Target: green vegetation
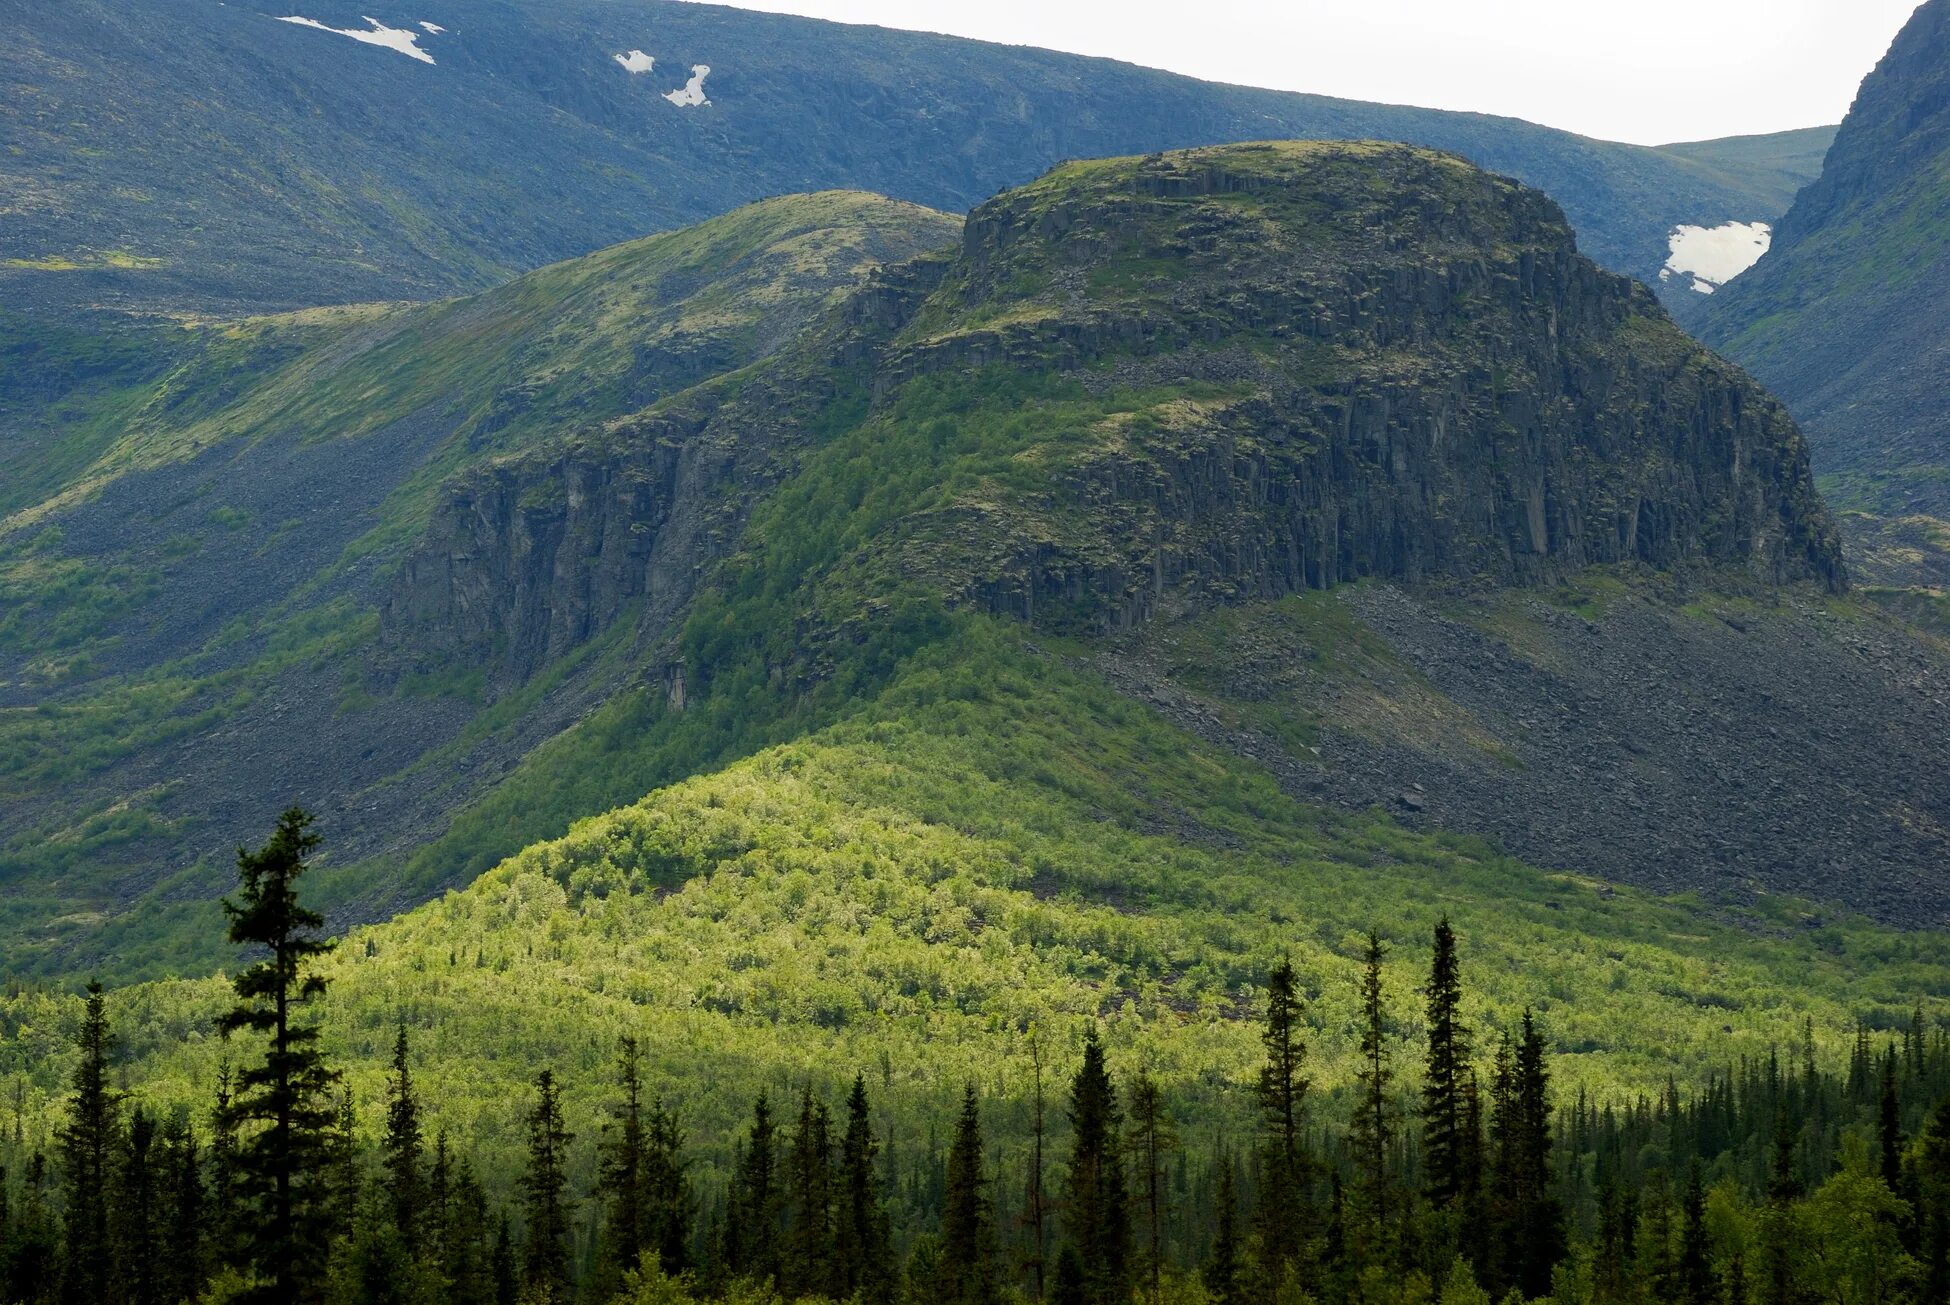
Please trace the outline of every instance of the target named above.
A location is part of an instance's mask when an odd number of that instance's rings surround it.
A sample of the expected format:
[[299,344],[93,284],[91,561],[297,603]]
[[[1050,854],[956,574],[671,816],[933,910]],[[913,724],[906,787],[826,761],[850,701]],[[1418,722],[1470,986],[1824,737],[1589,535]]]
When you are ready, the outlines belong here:
[[[1285,957],[1229,985],[1221,1039],[1188,1037],[1190,1021],[1106,1001],[1036,1024],[1002,1010],[998,993],[954,993],[961,1015],[990,1007],[972,1038],[911,1048],[896,1004],[853,1018],[853,1036],[789,1076],[725,1077],[739,1062],[723,1043],[639,1008],[622,1033],[589,1039],[596,1063],[567,1075],[536,1055],[537,1020],[500,1026],[452,1060],[415,1054],[416,1038],[449,1036],[455,960],[392,975],[384,1084],[362,1113],[317,1038],[343,1011],[327,993],[370,977],[334,962],[296,891],[317,843],[306,812],[289,811],[262,850],[241,852],[229,939],[262,951],[235,979],[225,1063],[190,1113],[158,1107],[156,1074],[166,1062],[152,1003],[112,1012],[98,984],[81,1004],[60,1102],[38,1104],[35,1134],[0,1135],[0,1280],[20,1300],[305,1302],[333,1305],[597,1300],[616,1305],[709,1301],[991,1304],[1048,1293],[1060,1302],[1407,1302],[1432,1299],[1767,1305],[1808,1297],[1928,1305],[1950,1278],[1950,1028],[1917,1007],[1880,1039],[1861,1024],[1826,1069],[1811,1021],[1791,1053],[1715,1057],[1723,1068],[1653,1093],[1566,1092],[1557,1026],[1577,1005],[1511,1015],[1475,1000],[1484,960],[1439,913],[1429,963],[1393,961],[1378,934],[1359,939],[1352,965],[1321,970]],[[534,1080],[462,1123],[453,1090],[502,1065]],[[17,1040],[43,1039],[44,1006],[18,995],[4,1009]],[[1057,1127],[1045,1123],[1044,1047],[1069,1084]],[[1029,1044],[1028,1075],[978,1058],[1012,1042]],[[1249,1143],[1258,1162],[1238,1181],[1232,1138]],[[117,1058],[128,1041],[141,1065],[136,1094]],[[41,1126],[57,1118],[60,1153],[50,1171]],[[775,842],[734,854],[770,862],[791,850]],[[808,1026],[772,1017],[769,1036],[788,1039]],[[859,860],[864,830],[831,828]],[[573,891],[631,892],[570,874]],[[552,1007],[551,1028],[595,994]],[[1040,1193],[1053,1182],[1063,1193],[1056,1219]],[[843,1137],[827,1102],[846,1092]]]

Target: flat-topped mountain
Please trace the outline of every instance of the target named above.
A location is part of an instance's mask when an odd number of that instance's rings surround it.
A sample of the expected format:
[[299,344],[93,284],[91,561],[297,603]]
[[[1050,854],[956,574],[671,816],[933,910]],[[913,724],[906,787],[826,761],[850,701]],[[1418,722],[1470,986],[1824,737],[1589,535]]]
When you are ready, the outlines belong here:
[[[236,832],[304,793],[348,831],[321,882],[340,920],[385,917],[590,814],[834,724],[888,713],[922,668],[1019,641],[1028,676],[1073,675],[1210,740],[1305,803],[1385,804],[1402,819],[1502,839],[1534,864],[1731,897],[1786,889],[1892,913],[1941,910],[1941,848],[1930,829],[1894,817],[1942,805],[1941,650],[1855,602],[1798,433],[1778,402],[1677,330],[1647,290],[1586,260],[1550,199],[1449,156],[1392,144],[1262,143],[1072,164],[953,220],[857,195],[782,201],[408,318],[379,350],[371,322],[327,323],[278,368],[196,414],[195,435],[148,432],[154,465],[119,455],[18,514],[11,576],[27,590],[122,568],[149,581],[61,654],[19,663],[42,703],[4,721],[30,749],[10,780],[10,873],[68,908],[32,942],[44,965],[145,961],[208,911]],[[349,547],[300,519],[273,538],[320,539],[296,594],[240,613],[173,659],[100,677],[174,618],[153,594],[212,590],[225,547],[170,545],[190,512],[212,538],[232,520],[206,468],[304,456],[406,457],[417,425],[296,425],[280,445],[254,413],[328,414],[342,397],[391,395],[397,421],[432,421]],[[1613,710],[1565,665],[1659,667],[1660,711]],[[133,701],[154,721],[119,749],[76,748],[92,725]],[[517,304],[518,353],[447,351]],[[1859,820],[1813,822],[1818,787],[1872,803]],[[156,520],[134,551],[77,554],[147,512]],[[1695,856],[1691,802],[1740,813]],[[1752,640],[1688,636],[1686,623],[1725,609]],[[1614,760],[1658,757],[1672,783],[1638,787]],[[1466,691],[1482,658],[1500,672],[1488,697]],[[1188,838],[1203,816],[1158,817]],[[1434,608],[1410,621],[1388,595]],[[632,283],[643,303],[605,306]]]

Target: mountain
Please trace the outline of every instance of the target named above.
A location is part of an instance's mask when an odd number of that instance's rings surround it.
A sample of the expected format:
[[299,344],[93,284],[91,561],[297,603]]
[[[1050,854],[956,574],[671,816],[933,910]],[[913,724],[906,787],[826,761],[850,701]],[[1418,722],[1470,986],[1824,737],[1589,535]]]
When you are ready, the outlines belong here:
[[1943,217],[1950,194],[1950,2],[1933,0],[1921,6],[1863,85],[1816,182],[1803,191],[1781,223],[1772,249],[1756,268],[1712,302],[1705,337],[1746,366],[1789,404],[1809,434],[1818,467],[1839,504],[1851,510],[1850,530],[1876,578],[1950,578],[1943,550],[1929,542],[1950,512],[1941,379],[1950,352],[1950,244]]
[[[1548,198],[1447,156],[1390,144],[1266,143],[1071,164],[980,206],[964,224],[858,195],[779,201],[516,284],[501,295],[409,313],[385,367],[362,316],[253,380],[298,414],[416,377],[466,410],[494,411],[428,359],[526,301],[580,359],[603,312],[560,313],[551,296],[626,280],[691,287],[643,301],[648,333],[722,320],[707,283],[670,275],[677,250],[842,248],[854,222],[943,246],[896,264],[861,257],[783,344],[620,416],[572,419],[444,479],[368,583],[289,627],[258,617],[273,678],[189,721],[146,761],[156,800],[111,767],[38,791],[43,808],[99,785],[107,830],[149,801],[208,862],[165,883],[136,883],[134,846],[103,838],[49,882],[23,852],[6,902],[86,889],[107,918],[7,919],[9,961],[61,973],[215,964],[225,845],[254,838],[291,795],[316,801],[330,854],[317,875],[358,927],[326,962],[334,983],[319,1012],[362,1104],[386,1100],[378,1078],[397,1025],[412,1021],[438,1123],[506,1160],[531,1074],[554,1065],[587,1120],[618,1034],[637,1034],[711,1164],[760,1088],[831,1091],[865,1064],[879,1101],[942,1107],[963,1080],[990,1087],[998,1135],[1021,1135],[1025,1062],[1086,1018],[1168,1083],[1185,1118],[1217,1130],[1251,1104],[1257,984],[1279,955],[1302,966],[1314,1028],[1350,1027],[1363,931],[1391,936],[1390,1000],[1409,1002],[1427,932],[1446,915],[1465,936],[1471,1022],[1486,1032],[1528,1005],[1549,1021],[1558,1086],[1608,1100],[1808,1034],[1837,1050],[1854,1016],[1887,1027],[1941,993],[1946,935],[1907,927],[1943,917],[1945,860],[1922,813],[1944,810],[1942,647],[1853,599],[1797,432],[1777,402],[1676,329],[1644,287],[1596,268]],[[223,981],[185,976],[117,993],[116,1021],[152,1102],[198,1101],[230,1048],[210,1035]],[[73,1002],[23,984],[0,1001],[0,1062],[47,1111]],[[224,483],[196,458],[242,459],[266,421],[35,518],[44,535],[145,473]],[[421,803],[423,855],[361,855],[358,842],[412,814],[361,777],[391,765]],[[584,390],[584,371],[522,354],[537,412]],[[386,429],[267,444],[265,466],[402,436]],[[511,739],[568,704],[601,704],[518,763]],[[1352,1039],[1320,1038],[1308,1072],[1344,1085]],[[195,814],[216,761],[243,814]],[[59,700],[9,716],[10,744],[60,720]],[[132,640],[167,614],[138,604],[109,625]],[[1790,895],[1805,887],[1878,911],[1885,923]],[[159,585],[218,573],[187,548]],[[430,732],[480,747],[407,756]],[[127,880],[82,878],[121,855]],[[78,528],[32,557],[54,566]],[[378,749],[364,769],[341,735]]]
[[[75,402],[149,415],[63,488],[14,513],[2,562],[13,599],[4,811],[9,953],[23,969],[182,972],[220,956],[212,909],[234,843],[300,797],[339,831],[319,885],[339,924],[386,918],[649,791],[875,713],[902,676],[998,621],[1036,666],[1080,675],[1314,805],[1387,808],[1404,827],[1493,836],[1530,863],[1730,900],[1776,892],[1819,897],[1894,920],[1939,919],[1946,900],[1939,835],[1908,813],[1943,809],[1942,653],[1936,644],[1848,597],[1838,543],[1781,406],[1677,330],[1645,289],[1588,263],[1550,200],[1441,154],[1374,145],[1264,144],[1069,165],[980,207],[968,222],[850,194],[778,200],[433,308],[333,310],[188,331],[190,358],[158,383],[136,376]],[[1164,784],[1155,832],[1198,840],[1200,819],[1172,814]]]
[[[148,891],[148,907],[129,923],[164,937],[186,906],[170,877],[191,874],[202,909],[226,833],[300,791],[358,794],[368,852],[416,841],[509,744],[469,690],[465,673],[395,685],[382,705],[363,694],[358,668],[395,555],[418,534],[445,476],[531,440],[603,421],[776,350],[879,261],[901,262],[954,237],[959,220],[874,196],[828,194],[765,202],[683,232],[655,236],[537,272],[484,295],[435,305],[317,310],[203,327],[134,327],[112,320],[58,334],[23,325],[9,336],[8,384],[32,418],[6,446],[10,514],[0,529],[0,786],[9,920],[43,937],[96,921],[99,906]],[[569,722],[588,703],[562,695],[518,713],[526,745]],[[412,769],[451,747],[449,775]]]
[[1663,151],[1596,141],[1522,122],[1216,85],[1102,60],[662,0],[421,0],[376,14],[350,0],[82,0],[60,5],[4,0],[11,38],[0,51],[0,182],[11,198],[0,218],[0,294],[17,306],[113,305],[171,312],[256,312],[479,291],[537,266],[710,217],[772,194],[860,188],[958,213],[1062,160],[1275,136],[1394,139],[1448,150],[1547,190],[1567,208],[1588,253],[1610,268],[1652,281],[1676,226],[1774,221],[1785,201],[1784,170],[1744,149]]

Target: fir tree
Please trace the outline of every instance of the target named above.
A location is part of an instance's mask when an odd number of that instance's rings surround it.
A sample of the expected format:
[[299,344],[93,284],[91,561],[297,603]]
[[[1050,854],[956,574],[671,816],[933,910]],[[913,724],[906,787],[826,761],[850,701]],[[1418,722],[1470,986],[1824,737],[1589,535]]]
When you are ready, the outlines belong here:
[[1469,1033],[1460,1016],[1461,982],[1455,935],[1445,916],[1435,928],[1431,973],[1427,995],[1428,1050],[1422,1101],[1424,1164],[1429,1202],[1439,1210],[1451,1209],[1464,1200],[1472,1183],[1468,1089],[1470,1049]]
[[1705,1196],[1698,1161],[1691,1164],[1681,1207],[1681,1243],[1677,1269],[1680,1305],[1717,1305],[1718,1292],[1711,1266],[1710,1249],[1705,1220]]
[[1215,1198],[1215,1230],[1211,1248],[1203,1273],[1204,1283],[1215,1305],[1245,1305],[1246,1297],[1244,1290],[1235,1175],[1232,1159],[1228,1156],[1221,1159]]
[[1391,1183],[1388,1158],[1394,1137],[1394,1122],[1389,1089],[1395,1075],[1389,1062],[1382,968],[1386,948],[1377,932],[1370,931],[1367,937],[1361,993],[1360,1065],[1356,1075],[1356,1096],[1350,1136],[1362,1207],[1368,1223],[1368,1240],[1371,1245],[1382,1245],[1389,1225]]
[[111,1040],[102,985],[93,981],[88,985],[83,1021],[78,1039],[79,1059],[70,1079],[71,1091],[59,1137],[63,1179],[63,1241],[65,1257],[61,1296],[72,1305],[92,1305],[108,1299],[112,1258],[109,1190],[119,1134],[119,1095],[108,1086],[108,1068]]
[[1071,1086],[1069,1116],[1073,1132],[1072,1152],[1066,1185],[1066,1231],[1081,1268],[1086,1305],[1125,1305],[1130,1294],[1129,1271],[1130,1234],[1128,1200],[1120,1143],[1121,1119],[1115,1088],[1106,1070],[1101,1044],[1093,1026],[1086,1034],[1083,1062]]
[[625,1036],[621,1041],[618,1065],[620,1096],[599,1147],[599,1190],[605,1206],[604,1249],[613,1261],[611,1276],[636,1267],[646,1249],[650,1222],[645,1176],[647,1144],[643,1112],[640,1052],[636,1038]]
[[417,1255],[421,1248],[421,1228],[427,1202],[422,1173],[423,1143],[419,1106],[412,1083],[407,1029],[403,1018],[397,1027],[388,1088],[386,1127],[380,1145],[386,1203],[391,1222],[407,1255]]
[[857,1299],[864,1305],[884,1305],[891,1299],[895,1277],[887,1218],[881,1202],[875,1164],[878,1146],[873,1134],[864,1076],[857,1073],[847,1104],[847,1126],[841,1145],[838,1201],[840,1206],[835,1225],[836,1255],[840,1272],[839,1295],[844,1299]]
[[260,1279],[249,1299],[284,1305],[315,1300],[321,1293],[330,1234],[329,1133],[334,1118],[327,1095],[334,1078],[317,1046],[318,1028],[298,1021],[298,1008],[323,994],[326,982],[308,967],[331,946],[316,936],[323,918],[300,904],[295,887],[317,842],[310,814],[294,807],[283,815],[272,838],[257,852],[238,850],[240,889],[237,900],[224,900],[231,943],[269,952],[232,979],[239,1002],[218,1023],[225,1035],[247,1030],[267,1038],[263,1059],[240,1072],[227,1112],[229,1126],[250,1125],[253,1131],[239,1137],[234,1159],[244,1257]]
[[190,1301],[199,1296],[208,1277],[208,1210],[202,1162],[195,1131],[187,1119],[176,1119],[164,1131],[162,1174],[167,1200],[160,1273],[163,1300],[171,1302]]
[[1898,1091],[1898,1061],[1893,1045],[1885,1055],[1881,1069],[1878,1118],[1878,1138],[1880,1145],[1880,1175],[1892,1193],[1902,1194],[1902,1159],[1904,1144],[1901,1121],[1901,1109]]
[[133,1110],[121,1150],[113,1200],[114,1279],[119,1300],[127,1305],[162,1305],[158,1216],[162,1203],[157,1174],[158,1149],[156,1124],[148,1111],[139,1106]]
[[815,1098],[809,1085],[803,1093],[800,1114],[787,1155],[787,1244],[781,1283],[781,1292],[789,1298],[834,1295],[837,1276],[833,1255],[834,1242],[833,1225],[834,1197],[830,1119],[826,1105]]
[[724,1230],[724,1259],[727,1272],[735,1278],[775,1281],[779,1273],[778,1225],[782,1203],[777,1178],[777,1138],[767,1095],[761,1091],[755,1103],[751,1129],[735,1168]]
[[1167,1211],[1165,1162],[1178,1145],[1177,1128],[1156,1079],[1142,1070],[1133,1078],[1130,1096],[1130,1125],[1129,1152],[1135,1165],[1138,1195],[1145,1215],[1145,1273],[1148,1295],[1154,1304],[1161,1299],[1164,1262],[1164,1223]]
[[1261,1115],[1260,1182],[1256,1217],[1262,1291],[1275,1293],[1288,1274],[1298,1269],[1306,1234],[1306,1199],[1309,1166],[1302,1135],[1302,1112],[1309,1082],[1303,1073],[1307,1047],[1301,1035],[1303,1011],[1296,975],[1290,960],[1282,960],[1269,977],[1266,1016],[1261,1038],[1266,1057],[1258,1079],[1258,1101]]
[[565,1165],[571,1136],[566,1130],[561,1113],[558,1090],[552,1070],[542,1070],[536,1081],[536,1101],[528,1116],[528,1158],[520,1184],[527,1222],[522,1266],[522,1284],[527,1297],[538,1305],[552,1305],[572,1299],[572,1286],[569,1255],[569,1222]]
[[967,1085],[953,1143],[948,1156],[943,1211],[936,1264],[934,1301],[941,1305],[993,1305],[999,1298],[995,1276],[994,1231],[984,1167],[978,1096],[974,1084]]

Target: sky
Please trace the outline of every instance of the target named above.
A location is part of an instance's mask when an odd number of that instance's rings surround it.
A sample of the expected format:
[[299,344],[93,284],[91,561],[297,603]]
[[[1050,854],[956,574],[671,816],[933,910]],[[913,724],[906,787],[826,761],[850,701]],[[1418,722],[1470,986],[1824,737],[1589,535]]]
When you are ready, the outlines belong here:
[[1857,89],[1914,8],[1917,0],[1200,0],[1194,4],[1146,0],[729,0],[739,7],[937,32],[1116,58],[1208,79],[1368,100],[1510,115],[1607,139],[1653,144],[1767,132],[1840,121]]

